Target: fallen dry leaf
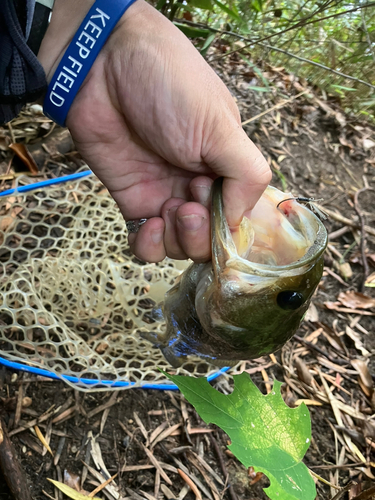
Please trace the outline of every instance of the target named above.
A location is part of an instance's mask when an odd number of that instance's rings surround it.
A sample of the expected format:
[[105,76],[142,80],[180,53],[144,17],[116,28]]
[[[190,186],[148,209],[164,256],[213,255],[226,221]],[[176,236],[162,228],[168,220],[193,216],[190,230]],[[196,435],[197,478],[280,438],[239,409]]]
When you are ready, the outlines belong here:
[[375,147],[375,142],[369,139],[363,139],[363,146],[365,150],[368,150],[374,147]]
[[11,216],[5,216],[0,219],[0,230],[2,231],[6,231],[15,221],[15,219]]
[[360,424],[362,424],[363,434],[366,438],[370,438],[371,440],[375,441],[375,425],[372,424],[372,422],[365,420]]
[[93,500],[101,500],[97,497],[90,497],[86,495],[84,495],[80,493],[66,485],[58,481],[53,480],[47,477],[48,481],[49,481],[67,496],[73,500],[89,500],[93,498]]
[[309,307],[304,317],[304,321],[317,322],[319,321],[319,314],[317,309],[313,302],[311,302]]
[[315,400],[305,399],[298,399],[300,400],[296,400],[294,403],[295,406],[299,406],[303,403],[308,406],[323,406],[323,403]]
[[311,333],[307,336],[306,335],[305,340],[314,344],[317,342],[318,338],[322,333],[323,332],[323,328],[321,327]]
[[33,174],[38,174],[39,170],[37,165],[34,159],[24,144],[18,143],[13,143],[9,145],[9,149],[11,149],[16,155],[26,166],[29,171]]
[[367,278],[364,284],[367,287],[375,287],[375,272],[371,274],[367,277]]
[[[353,263],[362,265],[362,255],[360,251],[359,251],[352,254],[349,259],[350,262]],[[370,254],[371,253],[366,253],[367,260],[371,262],[371,263],[375,265],[375,255],[374,253]]]
[[353,291],[348,291],[346,292],[341,292],[338,297],[339,302],[346,307],[354,309],[369,309],[375,307],[375,299],[359,292]]
[[353,272],[349,263],[350,262],[345,262],[341,264],[339,262],[338,265],[338,270],[343,278],[347,280],[348,279],[349,279],[353,276]]
[[50,447],[44,436],[37,425],[34,428],[35,431],[38,438],[51,455],[53,458],[54,456],[54,455],[51,448]]
[[79,492],[80,490],[80,476],[71,472],[67,470],[64,470],[64,484],[75,490]]
[[358,333],[348,326],[346,326],[346,333],[353,341],[357,350],[359,350],[363,356],[368,356],[370,353],[366,350],[361,341],[361,337],[359,333]]
[[340,307],[341,303],[339,302],[334,302],[326,301],[328,302],[324,302],[324,304],[327,309],[337,311],[337,312],[357,314],[371,316],[375,316],[375,312],[365,311],[363,311],[359,309],[344,307]]
[[354,497],[351,497],[351,500],[371,500],[374,498],[375,494],[375,486],[372,486],[371,488],[361,492],[360,494]]
[[363,360],[358,359],[354,359],[350,361],[352,365],[358,373],[360,377],[362,383],[362,387],[364,391],[368,397],[372,396],[374,389],[373,380],[367,365]]
[[324,328],[322,333],[328,341],[332,346],[333,347],[339,351],[344,352],[345,352],[345,350],[341,340],[339,336],[338,336],[331,328],[329,332],[327,327],[325,328]]
[[298,357],[296,357],[294,361],[294,363],[296,367],[297,374],[299,379],[309,386],[312,384],[313,378],[305,363]]
[[339,142],[344,146],[351,148],[349,149],[354,149],[354,147],[352,143],[348,141],[345,137],[341,136],[339,138]]

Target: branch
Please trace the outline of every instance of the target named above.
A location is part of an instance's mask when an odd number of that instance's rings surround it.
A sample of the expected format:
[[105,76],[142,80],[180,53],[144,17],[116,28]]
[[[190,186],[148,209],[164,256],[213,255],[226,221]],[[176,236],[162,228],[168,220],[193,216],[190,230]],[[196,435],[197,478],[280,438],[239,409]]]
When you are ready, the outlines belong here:
[[241,123],[241,126],[247,125],[247,124],[256,120],[268,113],[285,106],[294,100],[307,93],[308,93],[308,89],[288,99],[282,101],[268,109],[253,117]]
[[0,417],[0,475],[2,470],[2,472],[12,494],[15,500],[32,500],[30,492],[25,474],[18,461],[15,450],[10,440],[3,420]]
[[[233,53],[241,51],[246,48],[253,44],[259,43],[267,40],[273,37],[278,36],[299,27],[305,26],[335,17],[337,17],[348,13],[357,11],[361,9],[375,5],[375,2],[371,2],[366,4],[357,6],[357,7],[342,12],[329,15],[308,21],[305,20],[311,18],[311,15],[307,18],[301,20],[294,25],[286,29],[259,39],[251,39],[243,37],[242,38],[249,41],[249,44],[241,48],[228,52],[221,56],[211,59],[211,61],[225,57]],[[223,31],[222,34],[228,34],[237,35],[231,32],[227,32]],[[312,14],[313,16],[316,12]]]
[[303,10],[310,0],[305,0],[305,1],[299,8],[292,17],[290,21],[291,22],[293,22],[295,19]]
[[375,85],[373,85],[365,81],[349,75],[340,72],[322,64],[318,63],[296,55],[285,50],[272,46],[262,43],[258,44],[262,46],[271,50],[277,51],[286,54],[286,55],[320,68],[333,73],[344,78],[360,83],[373,89],[375,89]]
[[[290,57],[291,57],[320,68],[333,73],[344,78],[360,83],[373,89],[375,89],[375,86],[365,81],[349,75],[340,72],[329,67],[324,65],[296,55],[285,50],[256,41],[251,41],[251,39],[233,32],[227,31],[222,31],[208,26],[201,23],[195,23],[190,21],[186,21],[184,23],[192,26],[204,28],[216,33],[223,35],[225,34],[228,35],[233,36],[239,39],[250,42],[249,44],[243,47],[227,53],[226,52],[225,56],[237,52],[241,51],[251,45],[256,44],[260,45],[270,50],[274,50],[285,54]],[[211,62],[224,56],[218,56],[220,57],[210,59],[210,63]]]
[[364,30],[366,35],[366,39],[368,44],[369,49],[372,55],[372,57],[375,63],[375,53],[372,44],[367,27],[363,10],[361,10],[361,15],[363,27]]

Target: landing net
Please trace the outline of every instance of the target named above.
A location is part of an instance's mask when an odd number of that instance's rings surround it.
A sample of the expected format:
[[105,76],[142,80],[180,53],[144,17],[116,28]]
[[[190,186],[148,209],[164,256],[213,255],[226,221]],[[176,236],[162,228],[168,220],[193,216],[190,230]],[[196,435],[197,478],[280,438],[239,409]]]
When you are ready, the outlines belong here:
[[61,379],[79,389],[102,390],[117,387],[162,387],[166,380],[160,369],[166,370],[170,373],[204,375],[211,378],[220,373],[216,368],[197,358],[192,358],[177,370],[171,368],[159,350],[142,338],[142,331],[162,331],[165,327],[163,321],[151,318],[150,312],[154,306],[163,300],[163,296],[186,265],[169,259],[157,264],[145,264],[136,259],[129,250],[125,223],[117,206],[99,180],[92,174],[82,173],[83,178],[47,186],[50,182],[23,186],[7,192],[0,199],[0,357],[10,365],[36,368]]

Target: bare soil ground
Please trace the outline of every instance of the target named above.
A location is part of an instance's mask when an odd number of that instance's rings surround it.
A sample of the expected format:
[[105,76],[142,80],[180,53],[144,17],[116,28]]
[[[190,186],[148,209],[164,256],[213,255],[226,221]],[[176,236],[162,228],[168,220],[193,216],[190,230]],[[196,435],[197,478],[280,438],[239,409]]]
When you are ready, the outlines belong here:
[[[375,130],[370,126],[344,114],[337,101],[331,100],[279,68],[263,67],[262,72],[275,89],[266,93],[249,91],[249,85],[260,85],[256,75],[237,55],[216,61],[213,66],[229,87],[240,109],[243,122],[252,119],[245,127],[248,134],[265,154],[274,170],[273,184],[298,196],[323,198],[321,203],[331,215],[325,223],[331,237],[326,256],[324,276],[314,299],[314,305],[296,336],[275,356],[243,364],[259,388],[266,394],[275,378],[284,382],[282,395],[292,408],[303,398],[309,406],[312,422],[312,442],[305,458],[306,465],[332,484],[317,483],[318,498],[329,499],[348,483],[353,482],[341,499],[373,498],[359,494],[373,485],[375,437],[375,401],[373,388],[375,369],[374,303],[355,293],[363,289],[364,276],[363,251],[366,255],[370,274],[375,270],[375,193],[368,188],[375,188]],[[15,373],[0,366],[0,411],[25,472],[33,499],[63,498],[46,478],[56,479],[90,492],[111,475],[118,473],[111,491],[105,490],[96,496],[110,499],[124,497],[135,499],[171,498],[248,499],[266,499],[263,489],[268,483],[267,478],[246,469],[227,451],[228,437],[219,429],[205,424],[179,393],[135,389],[122,392],[80,393],[63,384],[25,373]],[[56,130],[47,138],[51,125],[27,112],[8,128],[0,129],[0,167],[4,188],[11,186],[15,166],[8,146],[10,141],[30,139],[41,171],[47,176],[57,176],[75,171],[80,161],[65,136]],[[52,416],[37,424],[43,435],[50,436],[49,443],[55,458],[45,450],[33,427],[23,430],[22,426],[50,411]],[[226,393],[232,389],[231,376],[223,376],[214,385]],[[57,133],[59,138],[62,154],[48,148],[48,141]],[[10,495],[0,471],[0,500],[10,500]],[[196,486],[198,493],[192,491],[177,469],[188,475]],[[107,469],[96,467],[94,458],[100,461],[100,454]],[[374,298],[373,288],[365,287],[365,295]],[[358,212],[364,217],[367,228],[361,227]],[[157,436],[162,439],[153,447],[149,442]],[[363,189],[358,195],[357,210],[354,195]],[[361,251],[361,243],[365,237],[365,250]],[[217,57],[221,52],[219,47],[213,55]],[[47,152],[39,146],[47,143]]]

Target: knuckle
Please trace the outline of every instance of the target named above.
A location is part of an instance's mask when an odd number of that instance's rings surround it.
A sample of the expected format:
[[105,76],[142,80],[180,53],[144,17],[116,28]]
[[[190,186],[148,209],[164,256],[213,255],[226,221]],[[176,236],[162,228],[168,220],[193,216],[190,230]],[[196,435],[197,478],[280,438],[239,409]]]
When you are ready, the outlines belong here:
[[256,183],[263,186],[267,186],[271,182],[272,176],[272,172],[268,163],[262,154],[260,152],[254,159],[252,163],[252,176]]

